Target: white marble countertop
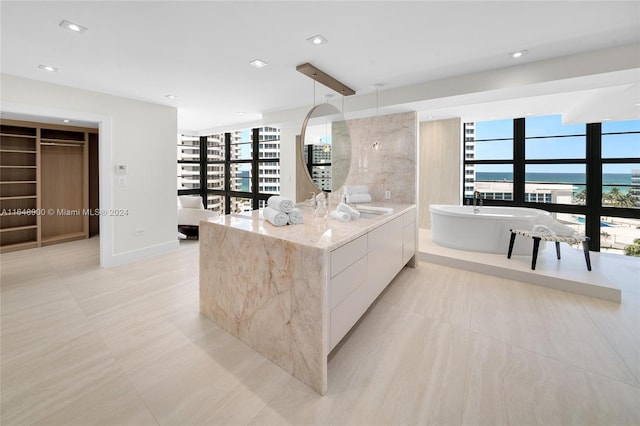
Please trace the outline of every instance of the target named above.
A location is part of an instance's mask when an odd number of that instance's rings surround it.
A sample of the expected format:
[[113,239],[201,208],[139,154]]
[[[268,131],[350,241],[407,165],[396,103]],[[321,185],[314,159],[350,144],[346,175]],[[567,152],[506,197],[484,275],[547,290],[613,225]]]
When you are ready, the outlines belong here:
[[312,209],[304,205],[298,205],[304,216],[305,224],[289,225],[278,227],[263,219],[260,209],[249,212],[227,215],[212,219],[200,221],[200,226],[217,226],[221,225],[264,235],[330,251],[339,247],[381,225],[405,213],[416,205],[409,204],[372,203],[371,206],[380,207],[385,207],[393,209],[392,213],[380,215],[370,218],[361,218],[344,222],[339,222],[328,217],[324,219],[314,219]]

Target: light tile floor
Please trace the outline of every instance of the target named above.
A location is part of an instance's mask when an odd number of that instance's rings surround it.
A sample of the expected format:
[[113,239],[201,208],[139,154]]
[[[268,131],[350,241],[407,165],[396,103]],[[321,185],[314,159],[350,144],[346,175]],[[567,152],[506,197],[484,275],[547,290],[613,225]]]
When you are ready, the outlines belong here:
[[94,239],[1,255],[1,424],[89,425],[306,424],[393,425],[398,424],[639,425],[640,417],[640,282],[621,273],[622,304],[423,262],[415,269],[404,269],[334,353],[329,364],[329,392],[323,398],[198,313],[198,242],[184,241],[176,252],[109,269],[98,268],[98,239]]

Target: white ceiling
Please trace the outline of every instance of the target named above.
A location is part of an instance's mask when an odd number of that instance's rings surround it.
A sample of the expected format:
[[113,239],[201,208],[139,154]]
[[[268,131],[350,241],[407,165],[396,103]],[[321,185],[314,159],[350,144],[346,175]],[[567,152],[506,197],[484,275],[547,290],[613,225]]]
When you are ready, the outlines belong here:
[[[418,96],[420,91],[460,76],[473,76],[490,70],[519,68],[596,50],[615,48],[640,42],[640,2],[476,1],[386,1],[260,2],[236,1],[75,1],[65,2],[1,1],[1,72],[9,74],[177,107],[180,128],[197,132],[209,129],[238,128],[268,120],[285,121],[302,118],[313,102],[314,82],[294,69],[298,64],[309,62],[356,90],[357,95],[345,99],[345,110],[354,116],[376,113],[375,84],[382,84],[379,95],[380,113],[417,109],[422,119],[460,116],[467,120],[514,117],[529,112],[537,114],[562,113],[567,120],[631,119],[639,117],[639,70],[609,76],[542,85],[510,85],[511,89],[466,95]],[[58,26],[63,19],[89,28],[85,34],[75,34]],[[319,84],[315,86],[316,102],[324,102],[324,94],[335,94],[333,100],[340,106],[339,95]],[[306,39],[320,33],[330,42],[317,48]],[[529,52],[517,61],[509,58],[508,53],[524,49]],[[248,64],[258,57],[269,64],[260,70]],[[48,73],[37,68],[42,63],[60,68],[58,72]],[[164,97],[169,94],[178,96],[174,101]]]

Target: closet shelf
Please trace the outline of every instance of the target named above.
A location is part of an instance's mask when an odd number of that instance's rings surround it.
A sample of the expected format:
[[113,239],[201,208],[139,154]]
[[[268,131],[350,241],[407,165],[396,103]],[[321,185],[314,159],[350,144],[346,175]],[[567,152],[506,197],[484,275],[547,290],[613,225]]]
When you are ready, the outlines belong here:
[[21,250],[30,248],[34,248],[38,247],[38,244],[36,240],[32,240],[32,241],[23,242],[19,243],[4,245],[3,244],[0,248],[0,252],[7,252]]
[[83,140],[63,139],[61,139],[41,138],[41,143],[52,143],[71,144],[75,144],[80,146],[86,142]]
[[19,149],[21,150],[15,149],[0,149],[0,152],[5,153],[18,153],[33,154],[37,154],[37,151],[35,150],[25,150]]
[[38,182],[34,180],[17,180],[15,181],[4,181],[0,182],[0,185],[5,184],[12,184],[10,185],[17,184],[35,184]]
[[32,139],[36,139],[36,136],[34,135],[23,135],[19,134],[9,133],[2,132],[1,134],[0,132],[0,136],[4,136],[21,138]]
[[35,195],[28,195],[26,196],[12,196],[0,197],[0,201],[10,200],[29,199],[35,199],[38,197]]
[[5,228],[0,229],[0,233],[16,231],[32,229],[37,229],[37,225],[29,225],[27,226],[21,226]]

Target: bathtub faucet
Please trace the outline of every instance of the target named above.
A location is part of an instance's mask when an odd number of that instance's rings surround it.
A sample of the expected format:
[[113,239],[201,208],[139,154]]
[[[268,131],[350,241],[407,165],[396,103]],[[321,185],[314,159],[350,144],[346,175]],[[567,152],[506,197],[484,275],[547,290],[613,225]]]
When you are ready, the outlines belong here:
[[479,191],[475,191],[474,193],[473,202],[474,208],[476,205],[483,206],[483,200]]

